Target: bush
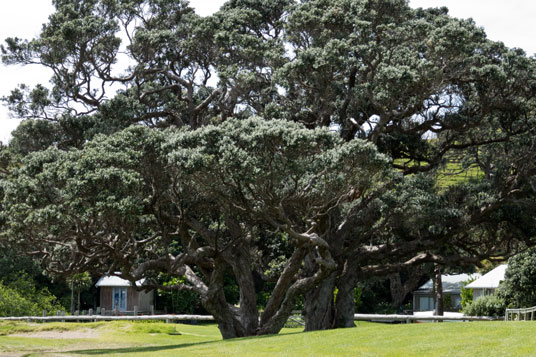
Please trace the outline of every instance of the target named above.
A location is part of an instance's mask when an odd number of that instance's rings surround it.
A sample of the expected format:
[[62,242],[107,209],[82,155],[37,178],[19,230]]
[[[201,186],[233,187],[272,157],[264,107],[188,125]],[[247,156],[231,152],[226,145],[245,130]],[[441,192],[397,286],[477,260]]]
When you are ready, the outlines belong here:
[[497,317],[504,316],[506,304],[504,299],[496,295],[487,295],[479,298],[475,300],[470,304],[466,306],[463,310],[464,314],[468,316],[492,316]]
[[375,313],[380,314],[394,314],[397,312],[396,308],[391,305],[390,303],[386,302],[379,302],[379,303],[375,305],[374,309]]
[[471,304],[472,304],[473,300],[473,289],[468,289],[464,287],[477,279],[476,277],[467,280],[462,283],[461,291],[460,293],[461,297],[461,301],[460,303],[462,307],[462,311],[464,309]]
[[19,292],[0,283],[0,316],[23,316],[32,315],[33,310],[35,309],[32,303],[23,297]]
[[54,313],[58,310],[63,310],[63,308],[57,301],[56,297],[51,294],[46,288],[37,291],[34,283],[27,274],[22,274],[19,278],[8,285],[0,281],[0,316],[41,316],[44,309],[45,311]]
[[536,306],[536,248],[532,248],[509,259],[504,281],[501,282],[499,289],[499,295],[505,299],[510,306],[518,308],[529,307]]
[[[199,313],[202,309],[201,302],[198,296],[193,291],[178,291],[180,290],[168,291],[158,290],[158,297],[160,308],[167,308],[169,313],[188,314]],[[166,276],[163,278],[170,279],[162,284],[165,286],[174,286],[185,283],[184,278],[173,277],[173,278]]]

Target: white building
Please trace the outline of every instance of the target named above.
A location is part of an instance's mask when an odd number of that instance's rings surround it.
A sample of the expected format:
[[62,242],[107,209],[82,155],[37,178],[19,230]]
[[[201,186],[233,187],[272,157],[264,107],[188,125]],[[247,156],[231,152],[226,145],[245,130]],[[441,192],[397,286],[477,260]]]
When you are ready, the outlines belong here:
[[503,264],[498,266],[489,272],[478,279],[467,285],[465,288],[473,289],[473,301],[482,296],[491,295],[498,288],[500,281],[504,280],[505,272],[507,268],[507,264]]
[[[475,277],[479,277],[481,275],[477,273],[475,274],[466,274],[446,275],[442,275],[442,287],[444,302],[449,302],[445,307],[445,311],[452,310],[456,311],[461,309],[461,299],[460,292],[464,282]],[[413,292],[413,308],[414,312],[419,311],[429,311],[434,310],[435,307],[433,289],[433,283],[431,279]]]
[[[154,304],[154,295],[153,291],[139,291],[128,281],[115,276],[111,276],[105,275],[99,279],[95,286],[100,289],[100,302],[99,306],[110,312],[117,309],[120,312],[131,312],[135,310],[135,305],[138,309],[138,312],[143,313],[149,312]],[[146,279],[143,279],[136,282],[136,286],[141,287]]]

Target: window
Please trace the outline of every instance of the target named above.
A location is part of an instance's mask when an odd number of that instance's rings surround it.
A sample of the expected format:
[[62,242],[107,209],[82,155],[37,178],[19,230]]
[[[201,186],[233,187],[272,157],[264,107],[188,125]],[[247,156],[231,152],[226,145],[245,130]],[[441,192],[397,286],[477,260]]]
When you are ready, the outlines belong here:
[[484,289],[484,295],[492,295],[494,293],[494,289],[493,289],[488,288]]
[[114,287],[113,290],[113,294],[112,309],[115,310],[116,308],[120,311],[126,311],[127,305],[127,288],[125,287]]
[[419,311],[429,311],[434,309],[434,302],[432,297],[426,296],[423,296],[419,297]]

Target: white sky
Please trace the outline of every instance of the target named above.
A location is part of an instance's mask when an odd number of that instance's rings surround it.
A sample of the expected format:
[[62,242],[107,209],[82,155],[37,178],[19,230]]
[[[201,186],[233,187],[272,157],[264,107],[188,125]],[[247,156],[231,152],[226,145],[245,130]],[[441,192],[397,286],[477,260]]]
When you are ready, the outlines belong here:
[[[503,42],[510,47],[519,47],[524,49],[528,55],[536,54],[536,27],[533,22],[536,17],[536,1],[530,0],[410,0],[410,6],[415,7],[432,7],[447,6],[452,16],[463,18],[473,18],[478,25],[484,27],[490,39]],[[53,10],[50,0],[18,0],[14,1],[3,1],[0,13],[0,39],[1,43],[7,37],[17,37],[29,39],[38,35],[42,24],[46,22],[49,15]],[[26,83],[33,86],[37,83],[47,84],[49,76],[46,71],[36,66],[30,67],[0,66],[0,97],[5,96],[19,83]],[[5,143],[9,139],[11,131],[18,125],[19,120],[15,118],[9,118],[7,108],[0,105],[0,140]],[[225,0],[190,0],[190,3],[200,15],[206,16],[219,9]]]

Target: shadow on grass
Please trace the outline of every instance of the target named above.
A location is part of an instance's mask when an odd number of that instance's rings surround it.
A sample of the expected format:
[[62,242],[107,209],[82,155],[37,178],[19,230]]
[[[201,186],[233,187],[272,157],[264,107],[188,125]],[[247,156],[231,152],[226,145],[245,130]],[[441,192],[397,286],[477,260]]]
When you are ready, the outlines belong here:
[[69,354],[92,355],[98,355],[132,353],[140,353],[157,352],[166,350],[170,350],[189,347],[191,346],[207,344],[218,342],[222,341],[204,341],[206,342],[190,343],[171,345],[152,346],[142,347],[133,347],[101,349],[75,350],[63,352]]
[[[244,337],[225,340],[202,341],[202,342],[169,345],[151,346],[141,347],[137,346],[120,348],[110,348],[79,350],[66,351],[62,353],[70,354],[91,355],[98,355],[132,353],[141,353],[156,352],[190,347],[217,343],[226,343],[254,338],[258,339],[273,338],[271,337],[283,336],[280,334],[276,334],[272,335],[268,335]],[[303,332],[292,332],[291,334],[305,333]]]

